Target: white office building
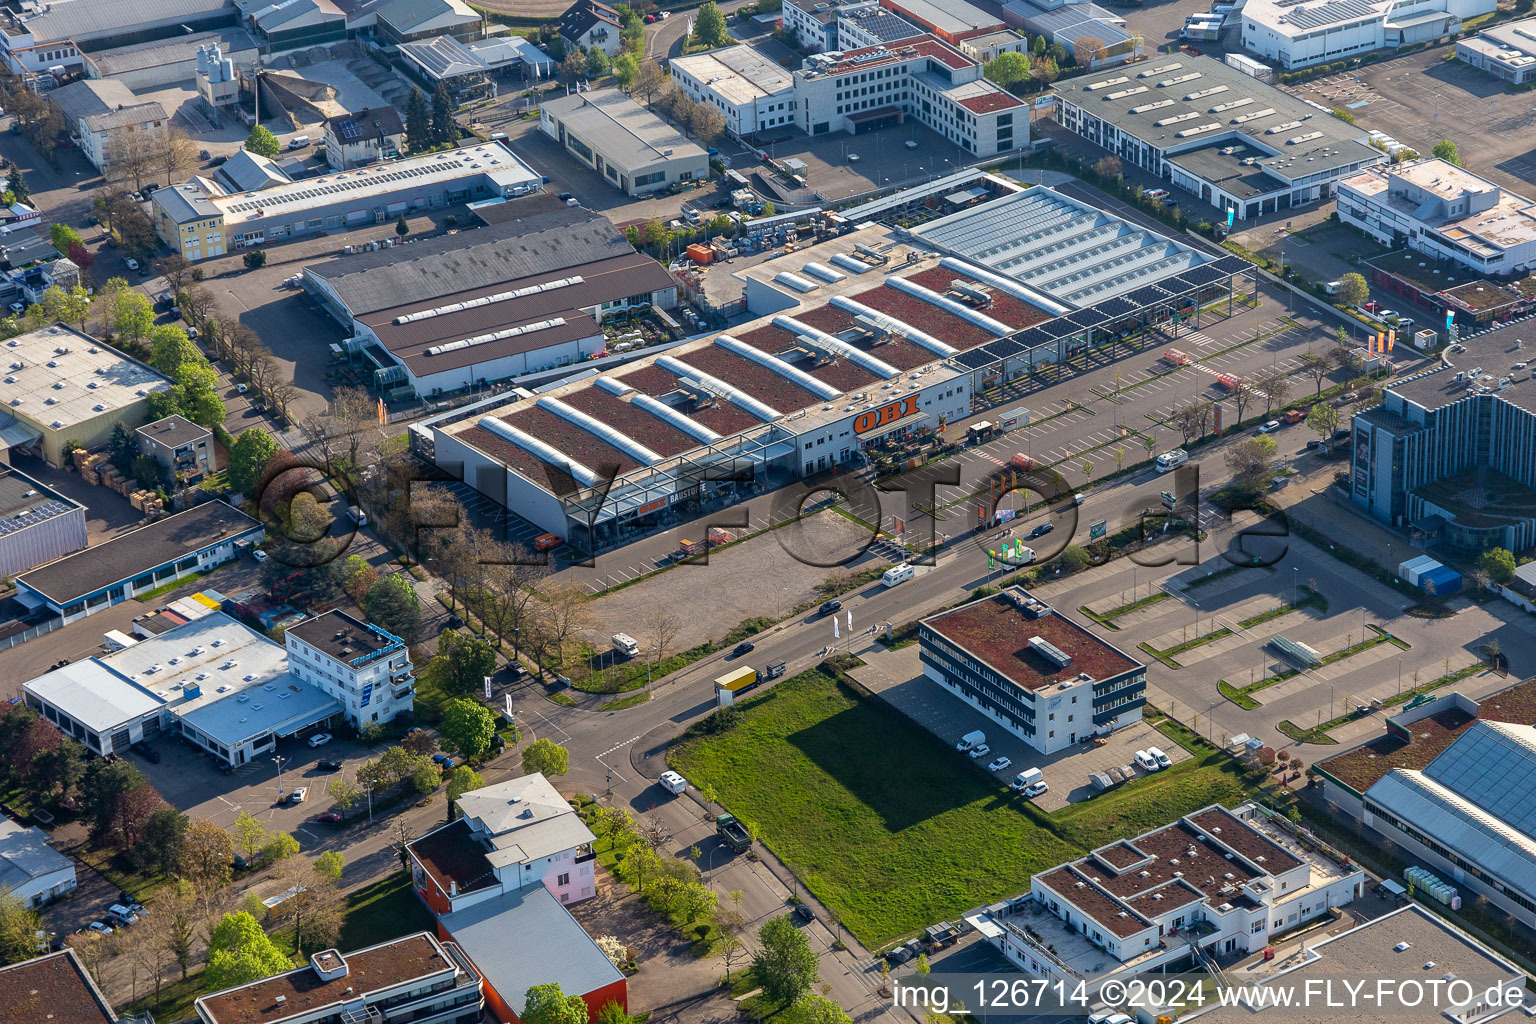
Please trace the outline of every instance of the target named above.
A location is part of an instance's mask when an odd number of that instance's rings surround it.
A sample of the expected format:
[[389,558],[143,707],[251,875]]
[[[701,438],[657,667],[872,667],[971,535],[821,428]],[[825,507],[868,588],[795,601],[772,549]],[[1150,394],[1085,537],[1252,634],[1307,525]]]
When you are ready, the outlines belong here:
[[386,723],[413,708],[415,680],[405,641],[379,628],[340,611],[333,610],[289,628],[284,635],[290,670],[295,678],[310,683],[342,704],[347,721],[359,729],[371,724]]
[[670,65],[670,73],[685,95],[696,101],[713,104],[725,115],[727,131],[741,139],[763,130],[794,124],[796,108],[793,75],[760,50],[747,45],[738,45],[697,55],[674,58]]
[[1536,81],[1536,19],[1527,19],[1522,21],[1499,25],[1480,31],[1474,38],[1457,40],[1455,56],[1471,65],[1512,84],[1521,85]]
[[1320,3],[1303,3],[1299,0],[1249,0],[1240,7],[1243,46],[1256,55],[1290,70],[1320,63],[1344,60],[1377,50],[1442,39],[1462,31],[1462,20],[1495,11],[1495,0],[1324,0]]
[[1390,165],[1372,167],[1339,182],[1337,210],[1341,220],[1368,233],[1393,248],[1405,246],[1443,260],[1448,259],[1482,274],[1521,273],[1536,265],[1536,204],[1469,171],[1435,157]]

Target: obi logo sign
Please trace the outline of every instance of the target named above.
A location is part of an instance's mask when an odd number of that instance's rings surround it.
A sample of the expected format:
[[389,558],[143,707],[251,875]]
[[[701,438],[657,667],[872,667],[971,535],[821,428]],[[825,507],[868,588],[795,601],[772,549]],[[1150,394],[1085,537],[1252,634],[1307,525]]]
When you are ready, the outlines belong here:
[[874,410],[863,413],[854,420],[854,434],[861,434],[889,424],[907,416],[918,412],[917,393]]

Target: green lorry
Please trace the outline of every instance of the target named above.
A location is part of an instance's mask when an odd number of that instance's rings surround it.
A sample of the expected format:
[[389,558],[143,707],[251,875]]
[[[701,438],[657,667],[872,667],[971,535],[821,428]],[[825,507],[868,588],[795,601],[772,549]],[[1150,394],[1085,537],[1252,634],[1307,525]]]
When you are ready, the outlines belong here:
[[716,831],[722,842],[736,852],[744,852],[751,847],[751,837],[745,826],[730,813],[721,813],[716,820]]

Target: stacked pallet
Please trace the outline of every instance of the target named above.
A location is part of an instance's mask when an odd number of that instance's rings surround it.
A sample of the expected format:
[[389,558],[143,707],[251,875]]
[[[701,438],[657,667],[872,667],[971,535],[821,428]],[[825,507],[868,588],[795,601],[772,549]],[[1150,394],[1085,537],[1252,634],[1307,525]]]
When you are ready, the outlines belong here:
[[74,454],[75,463],[81,474],[83,480],[92,485],[99,485],[101,481],[100,474],[101,468],[107,464],[107,456],[102,453],[89,453],[82,449],[77,449]]

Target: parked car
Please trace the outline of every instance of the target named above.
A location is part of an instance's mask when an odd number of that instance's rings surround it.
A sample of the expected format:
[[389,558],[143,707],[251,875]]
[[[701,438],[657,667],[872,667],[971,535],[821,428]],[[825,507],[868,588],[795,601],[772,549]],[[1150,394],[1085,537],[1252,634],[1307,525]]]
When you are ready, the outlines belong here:
[[247,394],[249,389],[247,384],[243,383],[237,383],[237,392],[240,394]]
[[80,931],[84,932],[88,931],[104,935],[110,935],[114,933],[114,929],[110,926],[102,921],[92,922]]
[[903,143],[904,147],[910,150],[915,150],[919,148],[918,142],[914,139],[910,139]]
[[819,614],[824,615],[834,614],[840,610],[842,606],[840,600],[833,599],[825,602],[819,607]]
[[139,261],[131,257],[124,260],[126,268],[133,271],[138,271],[140,267]]
[[1320,452],[1325,450],[1325,443],[1320,439],[1315,438],[1309,440],[1304,448],[1308,451],[1316,451]]
[[858,153],[847,153],[847,159],[849,163],[858,163],[861,159]]
[[969,757],[974,760],[978,760],[990,753],[990,748],[987,744],[983,743],[971,748],[968,752]]
[[1048,534],[1054,530],[1054,524],[1049,522],[1045,522],[1036,526],[1028,536],[1032,539]]
[[988,770],[992,772],[999,772],[1011,767],[1012,763],[1010,758],[1006,756],[999,756],[988,764]]
[[803,903],[794,904],[793,911],[794,915],[803,922],[808,924],[816,920],[814,911],[811,907]]
[[331,741],[332,737],[329,733],[317,733],[309,738],[308,745],[312,748],[317,748]]
[[307,797],[308,787],[300,787],[294,788],[289,797],[289,801],[294,804],[298,804],[304,802]]
[[558,194],[557,198],[562,202],[568,203],[571,200],[575,198],[573,193],[566,191]]
[[912,955],[908,949],[904,946],[897,946],[885,954],[883,958],[889,966],[897,966],[907,961]]
[[1049,784],[1042,780],[1027,787],[1023,792],[1024,796],[1028,798],[1035,798],[1049,791]]
[[336,812],[324,812],[315,818],[316,822],[328,824],[338,824],[342,822],[342,818],[340,814]]
[[755,650],[755,643],[750,641],[743,641],[734,648],[732,653],[732,657],[737,658],[741,657]]
[[222,166],[230,158],[225,155],[220,155],[214,157],[210,162],[210,167],[215,167]]
[[335,759],[325,759],[317,762],[317,768],[323,771],[333,772],[341,770],[343,766],[342,761]]
[[442,770],[447,771],[454,768],[455,764],[452,758],[442,753],[431,754],[431,760],[438,765]]
[[1279,420],[1270,420],[1261,425],[1258,429],[1257,433],[1262,434],[1267,434],[1276,431],[1280,428],[1281,424]]
[[264,551],[256,548],[252,553],[252,557],[259,563],[264,563],[271,557]]

